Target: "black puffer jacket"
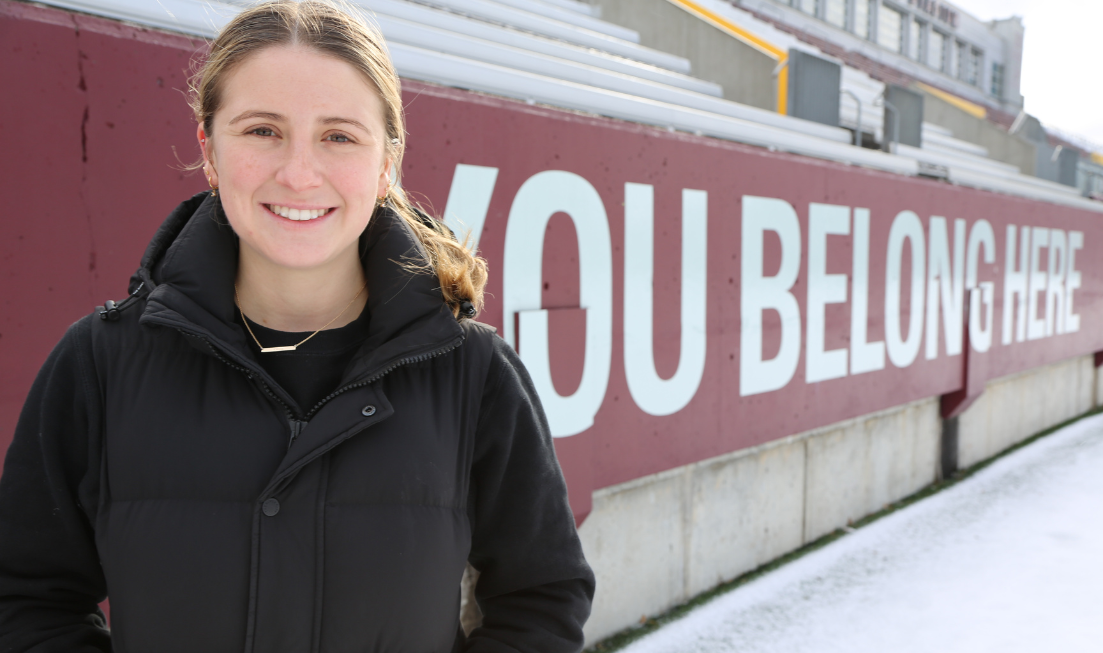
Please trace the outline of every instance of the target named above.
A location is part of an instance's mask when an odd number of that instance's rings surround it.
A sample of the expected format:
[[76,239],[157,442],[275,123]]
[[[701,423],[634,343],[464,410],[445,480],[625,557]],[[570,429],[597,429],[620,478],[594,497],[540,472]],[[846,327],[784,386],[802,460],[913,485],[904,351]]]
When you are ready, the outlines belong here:
[[[376,215],[363,238],[371,315],[368,340],[349,364],[341,387],[316,407],[298,407],[253,358],[241,329],[233,324],[236,241],[216,200],[203,193],[180,205],[156,234],[130,287],[135,297],[109,321],[92,315],[75,324],[43,367],[24,408],[0,483],[0,651],[108,651],[124,653],[321,652],[578,651],[593,592],[593,575],[583,558],[546,422],[530,380],[513,352],[484,325],[454,319],[442,301],[435,274],[410,272],[397,263],[423,252],[404,220],[388,210]],[[465,640],[458,630],[459,582],[467,560],[482,572],[477,590],[485,624]],[[109,594],[113,629],[105,631],[96,604]]]

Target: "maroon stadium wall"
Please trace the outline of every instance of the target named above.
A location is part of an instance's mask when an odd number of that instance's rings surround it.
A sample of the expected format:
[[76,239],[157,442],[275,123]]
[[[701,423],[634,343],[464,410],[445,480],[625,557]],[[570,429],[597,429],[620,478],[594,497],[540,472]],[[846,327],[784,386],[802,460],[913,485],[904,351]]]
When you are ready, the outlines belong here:
[[[984,389],[984,381],[1102,350],[1103,220],[1091,212],[891,174],[413,82],[405,86],[410,136],[403,183],[438,214],[462,216],[491,266],[489,297],[482,317],[518,348],[542,394],[579,521],[589,512],[591,491],[920,399],[941,396],[944,417],[958,413]],[[181,169],[199,155],[183,94],[190,60],[204,42],[80,15],[0,0],[0,84],[7,96],[0,110],[0,182],[10,209],[0,225],[3,312],[0,316],[0,448],[7,448],[22,402],[38,368],[67,326],[107,298],[119,299],[149,237],[174,204],[205,186],[201,176]]]

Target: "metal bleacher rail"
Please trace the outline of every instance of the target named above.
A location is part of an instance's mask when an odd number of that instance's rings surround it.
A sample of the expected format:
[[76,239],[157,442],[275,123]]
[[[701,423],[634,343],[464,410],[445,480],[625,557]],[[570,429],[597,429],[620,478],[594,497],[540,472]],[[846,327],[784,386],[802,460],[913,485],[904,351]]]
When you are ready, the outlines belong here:
[[715,96],[721,96],[721,88],[716,84],[649,63],[526,31],[517,30],[403,0],[373,0],[369,5],[376,21],[384,31],[383,23],[390,18],[393,30],[385,35],[390,41],[431,43],[429,34],[400,34],[393,21],[404,20],[418,28],[434,29],[483,41],[512,47],[548,57],[550,61],[566,61],[583,64],[612,73],[625,75]]
[[[719,85],[692,77],[687,59],[641,46],[637,32],[599,20],[596,8],[574,0],[358,0],[388,41],[395,66],[403,77],[569,109],[911,176],[919,174],[920,163],[944,167],[952,183],[1103,212],[1103,203],[1082,198],[1072,189],[1021,174],[1014,167],[985,158],[986,152],[932,126],[925,130],[925,148],[898,147],[893,154],[854,146],[849,131],[721,99]],[[210,38],[244,5],[202,0],[43,0],[47,4],[171,31]],[[854,89],[863,103],[863,131],[879,130],[881,115],[872,101],[884,86],[859,71],[844,68],[844,87]],[[854,102],[844,98],[841,113],[844,124],[853,123]],[[759,27],[744,14],[725,4],[747,30]],[[771,26],[761,26],[772,38],[784,38]]]

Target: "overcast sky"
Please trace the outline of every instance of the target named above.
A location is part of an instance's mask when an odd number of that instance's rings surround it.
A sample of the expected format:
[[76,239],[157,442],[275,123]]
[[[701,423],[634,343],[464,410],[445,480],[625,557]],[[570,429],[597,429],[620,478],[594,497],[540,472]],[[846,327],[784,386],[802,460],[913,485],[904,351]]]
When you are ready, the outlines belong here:
[[1023,19],[1025,32],[1022,84],[1026,110],[1047,125],[1090,140],[1103,150],[1103,30],[1103,0],[950,0],[953,4],[985,21],[1019,14]]

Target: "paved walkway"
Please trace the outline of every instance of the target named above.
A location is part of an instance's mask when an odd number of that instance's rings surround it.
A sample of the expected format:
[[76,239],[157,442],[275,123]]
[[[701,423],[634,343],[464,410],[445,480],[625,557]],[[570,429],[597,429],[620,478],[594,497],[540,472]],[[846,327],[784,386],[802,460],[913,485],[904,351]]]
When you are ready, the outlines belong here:
[[953,487],[873,523],[817,551],[718,598],[625,648],[625,653],[913,653],[999,652],[1048,653],[1103,652],[1103,414],[1079,421],[1008,456]]

